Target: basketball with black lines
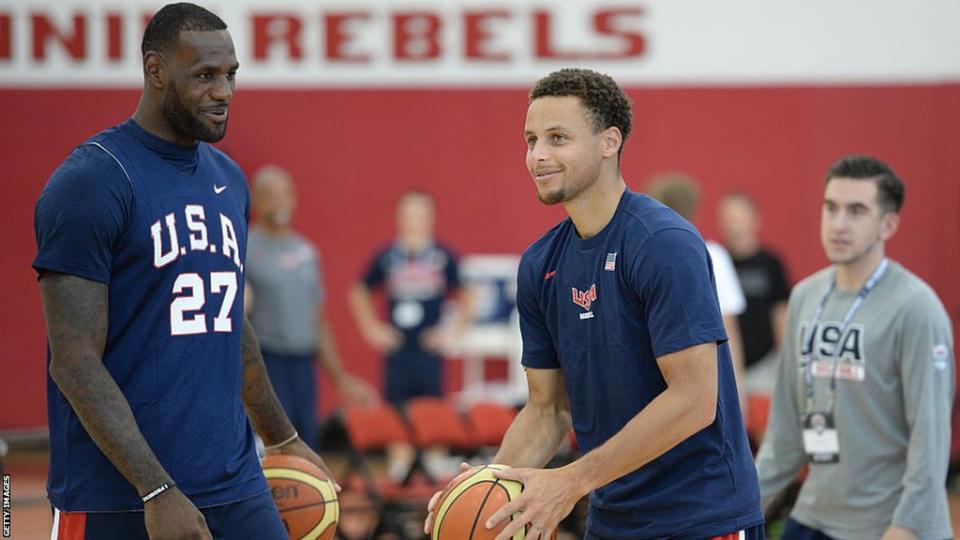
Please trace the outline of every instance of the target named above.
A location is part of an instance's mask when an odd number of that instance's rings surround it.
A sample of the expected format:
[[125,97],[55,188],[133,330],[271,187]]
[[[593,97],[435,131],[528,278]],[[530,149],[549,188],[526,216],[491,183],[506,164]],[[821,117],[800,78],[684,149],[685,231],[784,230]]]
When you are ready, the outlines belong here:
[[[494,471],[508,469],[505,465],[492,464],[473,468],[460,474],[447,485],[438,502],[430,540],[493,540],[506,527],[507,521],[495,528],[486,530],[484,523],[500,508],[520,495],[524,486],[518,481],[495,478]],[[518,531],[510,540],[523,540],[525,536],[524,531]],[[552,538],[556,538],[555,532]]]
[[287,455],[267,455],[262,462],[263,471],[284,525],[291,540],[328,540],[333,538],[339,518],[339,507],[335,486],[322,469],[306,459]]

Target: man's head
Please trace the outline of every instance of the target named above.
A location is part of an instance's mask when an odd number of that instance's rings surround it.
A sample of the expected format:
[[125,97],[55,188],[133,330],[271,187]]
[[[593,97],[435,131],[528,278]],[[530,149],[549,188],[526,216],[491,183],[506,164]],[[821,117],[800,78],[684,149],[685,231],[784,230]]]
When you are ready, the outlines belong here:
[[258,221],[265,222],[275,227],[285,227],[289,225],[297,203],[295,190],[292,179],[287,171],[276,165],[268,165],[263,167],[253,176],[252,205],[254,213]]
[[699,201],[699,186],[693,178],[683,173],[675,172],[668,172],[653,177],[646,187],[646,193],[672,209],[692,223]]
[[189,3],[176,3],[165,6],[153,16],[145,30],[141,47],[144,65],[145,91],[154,107],[160,107],[162,118],[176,143],[190,143],[200,140],[210,142],[220,141],[226,133],[229,104],[234,95],[235,74],[239,66],[232,41],[226,25],[220,18],[203,8]]
[[397,202],[397,223],[398,235],[401,239],[418,245],[433,238],[435,218],[435,204],[432,196],[421,190],[412,190],[404,193]]
[[527,143],[526,165],[536,183],[539,199],[547,205],[571,201],[594,184],[605,170],[610,174],[618,175],[620,154],[624,143],[631,131],[631,105],[628,97],[609,76],[585,69],[565,69],[554,72],[537,82],[531,91],[525,127],[525,139]]
[[902,182],[886,164],[870,156],[850,155],[840,159],[828,170],[821,219],[821,240],[829,260],[835,264],[853,264],[883,249],[884,242],[894,235],[899,224],[899,211],[903,204],[905,187]]
[[753,200],[747,195],[743,193],[731,193],[724,196],[718,204],[718,216],[719,224],[724,243],[733,255],[740,257],[745,257],[753,254],[759,247],[759,217]]

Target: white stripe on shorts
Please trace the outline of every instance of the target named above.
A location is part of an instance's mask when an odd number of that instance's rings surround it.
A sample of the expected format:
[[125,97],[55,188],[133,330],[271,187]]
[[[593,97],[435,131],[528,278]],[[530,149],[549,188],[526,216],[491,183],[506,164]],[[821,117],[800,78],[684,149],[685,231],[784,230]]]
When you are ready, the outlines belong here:
[[58,509],[54,509],[54,513],[52,529],[50,539],[53,540],[58,540],[58,533],[60,516],[60,512]]

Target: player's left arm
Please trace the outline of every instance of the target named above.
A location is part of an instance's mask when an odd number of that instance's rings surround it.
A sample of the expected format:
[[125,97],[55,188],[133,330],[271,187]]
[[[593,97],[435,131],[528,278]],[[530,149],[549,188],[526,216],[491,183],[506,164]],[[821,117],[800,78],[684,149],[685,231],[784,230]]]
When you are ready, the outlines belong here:
[[244,315],[242,342],[243,383],[242,397],[247,413],[256,431],[264,441],[269,453],[289,454],[305,458],[321,467],[333,479],[332,475],[321,458],[305,443],[300,439],[279,402],[269,379],[258,342],[249,319]]
[[628,422],[621,430],[602,445],[572,463],[558,469],[511,469],[496,473],[500,477],[520,480],[525,486],[521,496],[495,513],[488,522],[491,527],[519,511],[520,517],[512,520],[496,539],[507,540],[527,524],[541,531],[541,538],[547,538],[580,498],[592,491],[645,465],[714,422],[718,399],[718,360],[716,343],[709,342],[658,357],[657,361],[668,387]]
[[938,522],[938,513],[944,509],[942,504],[950,450],[951,417],[954,387],[954,360],[952,331],[949,319],[940,303],[936,299],[921,296],[913,300],[902,315],[900,337],[900,372],[906,420],[909,428],[909,444],[907,452],[907,465],[902,481],[902,495],[893,515],[891,527],[884,536],[884,540],[898,538],[916,538],[919,532],[938,533],[928,529]]

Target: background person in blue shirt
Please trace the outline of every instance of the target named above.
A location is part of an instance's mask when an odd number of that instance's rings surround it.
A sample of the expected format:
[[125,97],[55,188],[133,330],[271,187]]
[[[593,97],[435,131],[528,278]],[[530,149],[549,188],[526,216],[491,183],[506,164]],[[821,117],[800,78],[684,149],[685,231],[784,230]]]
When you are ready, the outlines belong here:
[[[350,304],[354,317],[365,341],[384,356],[384,394],[388,402],[401,409],[413,398],[443,396],[444,358],[455,350],[459,338],[471,322],[473,306],[472,293],[461,285],[457,258],[454,252],[435,238],[435,201],[429,193],[410,189],[402,194],[397,203],[396,238],[376,252],[362,277],[351,287]],[[400,482],[407,476],[416,454],[412,445],[397,442],[388,447],[388,476]],[[447,448],[435,447],[424,452],[424,465],[430,474],[439,477],[448,473]],[[382,290],[386,305],[385,318],[380,316],[373,296],[376,290]],[[447,303],[455,304],[447,317]]]
[[234,538],[287,539],[287,535],[266,484],[255,449],[251,420],[270,452],[299,455],[323,467],[323,461],[299,439],[274,395],[252,330],[242,311],[249,194],[243,173],[231,159],[207,143],[219,141],[225,135],[238,65],[233,43],[222,19],[197,5],[184,3],[167,5],[152,17],[143,37],[144,92],[132,118],[89,139],[75,148],[50,179],[37,202],[35,220],[38,253],[33,265],[38,273],[48,339],[48,407],[51,453],[48,495],[55,510],[53,538]]
[[[611,539],[740,537],[761,538],[763,533],[756,474],[740,413],[732,366],[719,310],[709,255],[697,230],[671,210],[648,197],[628,191],[619,169],[619,156],[631,126],[630,101],[611,78],[588,70],[564,69],[539,81],[531,92],[524,133],[528,148],[526,161],[541,203],[563,205],[569,216],[526,250],[519,267],[517,296],[530,398],[509,430],[494,461],[516,467],[497,476],[523,481],[523,495],[500,509],[484,524],[488,527],[510,520],[497,538],[504,540],[528,525],[527,538],[548,538],[581,497],[590,494],[587,539]],[[584,457],[558,469],[543,469],[573,425]]]

